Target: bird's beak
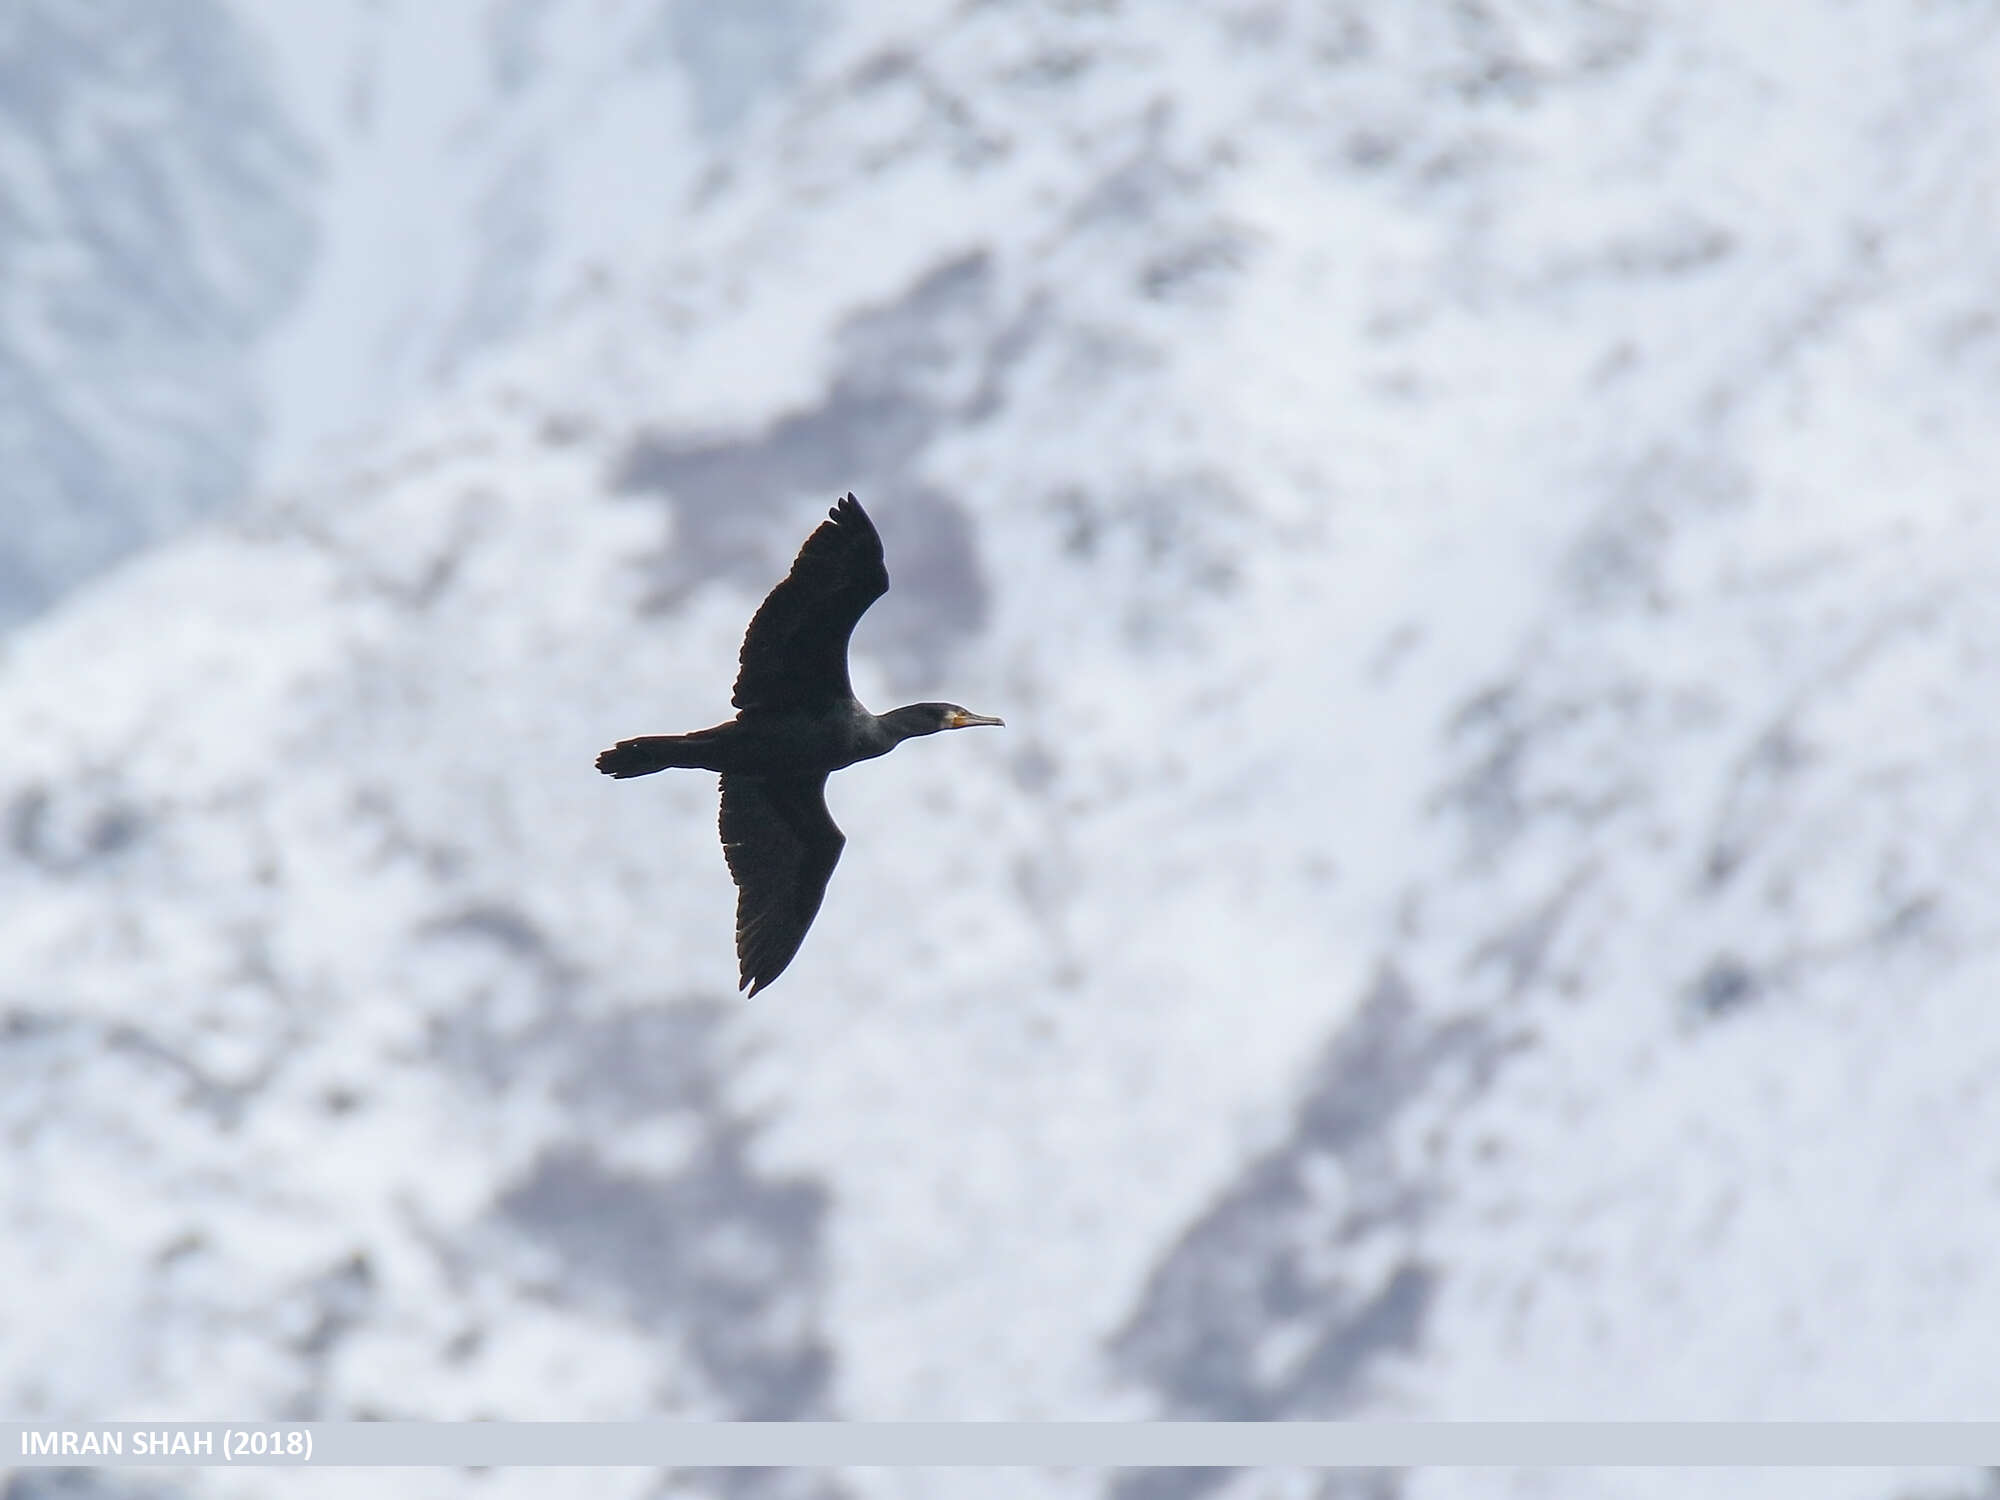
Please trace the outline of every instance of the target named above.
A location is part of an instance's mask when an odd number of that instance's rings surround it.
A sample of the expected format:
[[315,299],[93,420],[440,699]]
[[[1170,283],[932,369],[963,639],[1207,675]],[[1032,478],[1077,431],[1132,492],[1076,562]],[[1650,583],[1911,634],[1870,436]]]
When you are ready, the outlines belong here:
[[952,729],[977,726],[997,726],[1004,727],[1004,719],[965,712],[958,712],[950,716],[947,721],[947,727]]

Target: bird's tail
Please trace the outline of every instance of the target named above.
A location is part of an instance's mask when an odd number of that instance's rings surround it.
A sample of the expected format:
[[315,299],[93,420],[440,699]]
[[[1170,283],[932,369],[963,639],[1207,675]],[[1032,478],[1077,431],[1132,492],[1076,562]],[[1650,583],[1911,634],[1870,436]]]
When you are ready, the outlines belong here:
[[622,741],[601,753],[596,760],[597,770],[609,776],[622,779],[645,775],[669,768],[704,768],[707,760],[702,751],[705,734],[689,735],[647,736]]

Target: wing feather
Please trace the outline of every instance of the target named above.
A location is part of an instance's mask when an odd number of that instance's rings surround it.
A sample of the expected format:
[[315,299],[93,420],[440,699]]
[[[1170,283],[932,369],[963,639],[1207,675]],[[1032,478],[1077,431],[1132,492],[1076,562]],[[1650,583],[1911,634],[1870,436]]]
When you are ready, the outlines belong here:
[[889,587],[880,536],[851,492],[831,509],[829,516],[805,541],[787,577],[769,593],[746,629],[732,702],[741,711],[808,709],[852,697],[847,661],[849,642],[858,619]]
[[721,777],[720,833],[730,873],[738,889],[736,942],[740,974],[739,988],[748,987],[751,996],[772,982],[793,959],[820,907],[829,881],[846,839],[831,818],[824,801],[825,775],[797,778],[727,774]]

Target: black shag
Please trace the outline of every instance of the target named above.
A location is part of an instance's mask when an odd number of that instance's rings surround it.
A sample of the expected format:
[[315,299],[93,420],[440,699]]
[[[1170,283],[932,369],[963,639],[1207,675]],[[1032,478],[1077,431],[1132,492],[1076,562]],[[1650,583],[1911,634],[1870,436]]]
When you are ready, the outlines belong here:
[[830,772],[887,753],[903,740],[955,728],[1004,723],[947,703],[919,703],[874,716],[855,699],[846,661],[850,637],[862,614],[889,589],[882,544],[873,524],[850,492],[805,542],[787,577],[771,591],[746,629],[732,701],[736,718],[692,734],[625,739],[596,758],[599,771],[621,780],[679,766],[720,772],[720,834],[728,867],[738,890],[736,941],[741,987],[753,995],[776,979],[794,957],[813,921],[846,840],[825,805],[824,786]]

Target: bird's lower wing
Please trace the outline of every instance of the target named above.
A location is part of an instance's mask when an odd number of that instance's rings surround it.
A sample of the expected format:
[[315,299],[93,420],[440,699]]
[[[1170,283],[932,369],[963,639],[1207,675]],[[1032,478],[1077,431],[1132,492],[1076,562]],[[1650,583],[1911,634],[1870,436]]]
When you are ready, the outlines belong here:
[[724,774],[721,779],[720,834],[730,872],[738,890],[736,943],[740,970],[739,988],[748,987],[752,996],[778,976],[795,956],[818,910],[846,840],[825,808],[825,776],[790,778]]

